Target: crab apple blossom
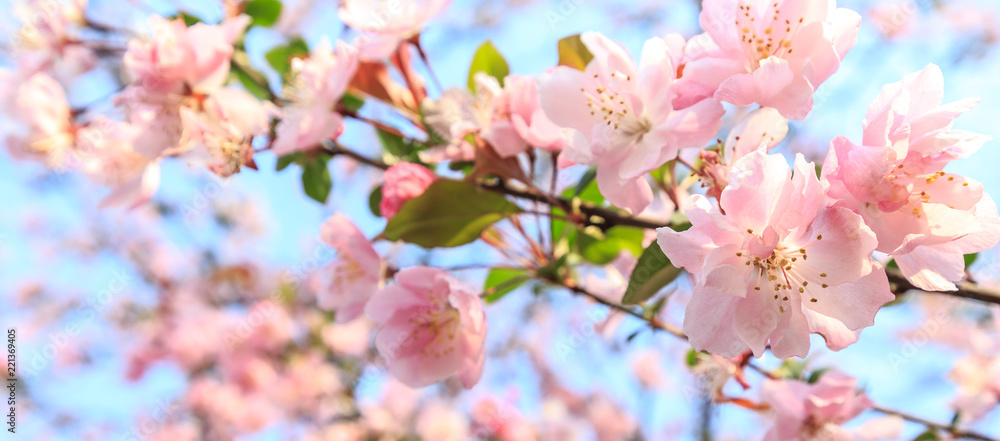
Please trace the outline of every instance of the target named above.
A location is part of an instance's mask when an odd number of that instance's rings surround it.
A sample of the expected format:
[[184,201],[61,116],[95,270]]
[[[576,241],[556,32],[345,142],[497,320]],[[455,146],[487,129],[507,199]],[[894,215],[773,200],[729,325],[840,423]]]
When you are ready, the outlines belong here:
[[62,166],[73,148],[75,140],[75,132],[65,92],[60,84],[44,72],[29,74],[23,71],[0,70],[0,113],[19,126],[6,135],[6,143],[13,156],[23,158],[36,158],[43,159],[52,166]]
[[705,162],[701,172],[703,183],[708,188],[706,192],[708,196],[718,198],[721,193],[728,183],[728,178],[730,170],[737,160],[755,151],[762,146],[771,149],[781,142],[788,133],[787,119],[781,116],[775,108],[763,107],[752,112],[743,118],[730,132],[725,142],[718,152],[705,150],[701,151],[701,157]]
[[82,153],[82,161],[78,168],[96,182],[112,188],[112,192],[101,201],[101,206],[124,206],[135,207],[151,199],[160,183],[160,170],[158,158],[147,155],[135,148],[137,139],[145,129],[144,127],[101,118],[79,132],[78,137],[80,141],[78,148]]
[[683,326],[694,348],[732,358],[749,347],[757,357],[761,356],[768,344],[776,357],[807,356],[810,347],[809,332],[821,334],[831,349],[839,350],[856,341],[856,331],[873,324],[875,314],[881,306],[894,298],[882,267],[871,256],[876,246],[875,235],[854,212],[842,207],[828,207],[824,190],[816,175],[814,165],[797,156],[792,177],[786,159],[779,155],[767,155],[763,148],[738,160],[731,171],[729,185],[721,194],[718,206],[713,206],[705,196],[694,195],[686,212],[693,226],[682,233],[665,227],[658,230],[658,243],[672,263],[686,269],[697,277],[697,282],[686,310]]
[[72,0],[60,2],[18,2],[13,5],[12,15],[18,18],[22,26],[9,40],[19,48],[14,54],[18,64],[29,67],[33,71],[43,71],[49,73],[61,83],[67,84],[80,75],[89,71],[97,66],[99,58],[95,50],[82,43],[80,37],[80,30],[85,23],[84,11],[87,5],[87,0]]
[[804,119],[813,107],[813,93],[830,76],[837,71],[843,58],[856,42],[861,18],[855,11],[837,7],[834,0],[704,0],[700,20],[704,33],[693,37],[687,44],[681,95],[675,105],[685,107],[706,96],[741,106],[754,104],[775,108],[784,116],[791,119]]
[[[492,99],[492,119],[490,127],[482,133],[483,138],[490,142],[501,156],[507,157],[517,155],[532,146],[555,152],[561,151],[567,143],[570,131],[554,124],[541,109],[537,91],[538,78],[528,76],[508,75],[504,80],[502,92]],[[487,76],[488,80],[497,81],[492,77]]]
[[972,98],[942,105],[943,77],[938,66],[929,65],[921,71],[905,76],[902,81],[885,86],[869,108],[865,119],[862,145],[856,145],[843,136],[834,139],[823,167],[823,176],[830,184],[830,196],[838,200],[837,205],[849,208],[861,215],[878,237],[878,250],[892,255],[908,280],[919,288],[929,290],[955,290],[954,282],[964,278],[964,255],[985,250],[1000,242],[1000,222],[995,204],[979,182],[941,170],[951,161],[972,154],[991,137],[952,128],[953,120],[977,104],[979,99]]
[[371,243],[349,219],[340,214],[334,214],[321,227],[321,240],[337,251],[337,258],[321,271],[326,282],[325,287],[317,296],[318,305],[324,309],[336,311],[336,323],[351,322],[362,315],[366,304],[374,292],[380,288],[383,270],[383,263]]
[[406,162],[401,162],[388,168],[383,175],[382,199],[379,206],[382,216],[388,219],[394,217],[402,207],[404,203],[420,195],[437,179],[434,173],[426,167],[417,164]]
[[451,0],[399,0],[391,2],[376,0],[348,0],[343,2],[339,12],[339,17],[343,22],[361,33],[354,45],[358,47],[362,58],[366,60],[377,60],[387,57],[394,52],[401,43],[418,35],[425,24],[437,15],[450,4]]
[[707,98],[696,102],[684,109],[677,109],[671,103],[677,95],[677,73],[683,53],[684,39],[677,34],[645,41],[638,65],[621,45],[595,32],[585,32],[580,39],[593,56],[583,72],[561,65],[541,75],[538,92],[544,112],[555,124],[575,130],[572,142],[564,149],[567,159],[577,163],[597,166],[597,181],[602,194],[612,203],[638,214],[652,201],[652,190],[643,176],[676,156],[679,149],[704,146],[718,131],[724,111],[721,105]]
[[538,81],[535,77],[512,75],[505,77],[503,87],[497,79],[481,71],[473,75],[475,89],[473,93],[465,89],[452,88],[444,92],[440,99],[425,99],[423,104],[429,124],[449,141],[448,145],[423,156],[435,163],[444,159],[469,160],[474,158],[474,147],[465,140],[467,135],[477,133],[496,150],[501,157],[512,157],[533,147],[557,153],[565,147],[572,135],[572,131],[554,124],[541,109],[537,91]]
[[482,301],[477,290],[440,269],[425,267],[414,267],[399,271],[395,276],[396,284],[388,286],[376,292],[365,307],[365,313],[379,326],[374,343],[385,361],[389,372],[409,387],[423,387],[457,374],[462,384],[469,389],[479,381],[485,358],[485,340],[487,324]]
[[902,420],[897,417],[889,417],[870,421],[857,429],[847,429],[841,426],[872,407],[873,403],[864,393],[857,390],[857,380],[837,371],[831,371],[823,374],[818,383],[812,384],[796,380],[769,380],[765,382],[762,393],[764,402],[769,405],[774,424],[764,437],[764,441],[800,441],[857,440],[893,439],[899,436],[902,429]]
[[340,115],[333,110],[345,92],[358,67],[358,54],[356,49],[338,40],[334,49],[326,38],[321,43],[310,52],[309,58],[305,59],[296,58],[291,61],[291,78],[284,90],[285,97],[291,104],[284,109],[284,114],[276,129],[276,138],[273,148],[276,155],[284,155],[297,151],[314,148],[327,139],[336,139],[343,130],[343,123]]
[[186,87],[195,92],[206,93],[223,85],[228,77],[234,42],[239,38],[250,22],[250,17],[242,15],[224,20],[220,25],[196,24],[188,28],[181,19],[167,20],[154,15],[150,21],[152,36],[147,39],[129,41],[128,48],[123,60],[126,67],[135,79],[135,83],[149,92],[177,92]]
[[196,112],[185,106],[179,110],[184,129],[183,135],[180,141],[180,149],[191,152],[191,156],[196,157],[206,165],[208,169],[220,176],[227,177],[237,173],[244,165],[253,163],[251,141],[253,137],[267,133],[269,128],[268,110],[255,98],[241,89],[218,89],[203,101],[201,112]]

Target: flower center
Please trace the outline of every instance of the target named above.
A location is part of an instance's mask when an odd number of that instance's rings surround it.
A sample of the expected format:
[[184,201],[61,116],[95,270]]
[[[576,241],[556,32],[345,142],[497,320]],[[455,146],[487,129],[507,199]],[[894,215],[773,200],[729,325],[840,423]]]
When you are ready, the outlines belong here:
[[[793,52],[792,40],[804,21],[804,17],[782,17],[779,2],[772,3],[759,15],[752,10],[752,6],[741,1],[735,20],[736,26],[739,30],[744,51],[747,55],[746,66],[750,73],[760,67],[760,61],[772,56],[783,57]],[[764,28],[760,29],[757,18],[766,19],[770,14],[770,19],[764,24]]]
[[[736,252],[737,257],[745,258],[745,265],[752,265],[757,277],[751,279],[755,290],[769,289],[775,292],[773,299],[778,303],[778,310],[782,313],[789,309],[785,306],[790,299],[787,291],[796,291],[803,296],[809,294],[809,301],[815,303],[819,301],[815,294],[816,284],[822,289],[830,287],[822,281],[829,275],[820,271],[805,263],[808,257],[808,247],[823,238],[822,234],[818,234],[813,240],[796,248],[779,242],[766,257],[754,256],[752,252],[747,250]],[[759,239],[751,238],[751,243]],[[747,230],[749,234],[753,234],[751,230]],[[810,281],[815,283],[810,286]]]
[[433,298],[431,306],[416,314],[408,320],[415,327],[414,337],[422,338],[428,338],[426,345],[419,350],[422,356],[432,356],[436,358],[452,353],[456,348],[457,341],[456,336],[461,319],[459,311],[448,303],[446,299],[440,298]]
[[[589,90],[581,86],[580,92],[586,96],[591,115],[600,115],[605,124],[623,138],[630,140],[641,141],[643,136],[652,129],[654,123],[644,114],[638,114],[634,109],[629,97],[618,90],[602,85]],[[617,71],[611,74],[606,84],[613,81],[622,82],[631,82],[630,76]],[[599,79],[600,75],[594,73],[594,79]]]

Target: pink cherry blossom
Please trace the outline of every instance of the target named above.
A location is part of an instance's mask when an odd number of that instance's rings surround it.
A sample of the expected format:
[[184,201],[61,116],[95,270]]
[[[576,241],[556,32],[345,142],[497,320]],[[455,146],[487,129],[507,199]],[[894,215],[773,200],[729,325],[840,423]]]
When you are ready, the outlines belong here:
[[[500,155],[506,157],[513,156],[524,151],[531,146],[557,152],[563,149],[568,141],[570,131],[555,125],[542,111],[537,93],[537,79],[533,77],[510,75],[505,78],[502,93],[492,98],[492,118],[489,128],[482,133],[483,138],[492,144]],[[495,83],[494,78],[481,74]]]
[[317,47],[312,50],[308,59],[293,59],[291,63],[291,79],[285,90],[285,98],[290,101],[290,106],[286,107],[284,116],[276,129],[277,137],[273,147],[276,155],[282,156],[293,152],[317,147],[324,140],[337,138],[343,130],[342,118],[334,110],[345,91],[358,66],[358,50],[338,40],[336,50],[332,48],[328,40],[324,39]]
[[135,151],[136,141],[145,128],[122,122],[100,118],[78,133],[81,164],[77,167],[97,183],[113,188],[112,192],[101,201],[101,206],[123,206],[134,207],[146,202],[152,197],[160,183],[160,171],[158,158],[145,155],[140,151]]
[[[475,94],[464,88],[453,87],[444,91],[439,99],[425,98],[421,104],[427,122],[435,132],[446,140],[447,144],[421,152],[421,159],[427,162],[440,162],[445,160],[468,161],[475,159],[475,147],[467,141],[466,136],[483,131],[484,138],[491,127],[491,122],[494,115],[493,108],[494,99],[503,93],[498,81],[494,78],[482,72],[478,72],[473,76],[475,87]],[[496,141],[507,141],[493,136],[489,136]],[[516,148],[521,145],[515,138]],[[507,147],[504,142],[500,148]]]
[[957,361],[949,374],[949,378],[955,382],[958,387],[958,394],[950,405],[960,412],[960,418],[964,421],[975,421],[1000,405],[1000,307],[994,307],[990,310],[992,317],[991,326],[971,326],[957,330],[952,346],[956,346],[967,350],[967,355]]
[[323,341],[333,352],[354,356],[361,356],[368,350],[371,338],[373,327],[372,322],[363,316],[346,324],[328,324],[323,327],[320,333]]
[[250,21],[248,16],[243,15],[228,19],[219,25],[210,25],[199,23],[188,28],[181,19],[168,20],[153,15],[150,20],[152,36],[145,40],[131,40],[123,62],[135,78],[136,84],[150,92],[177,92],[186,87],[196,92],[205,93],[223,85],[228,77],[234,42],[239,38]]
[[201,113],[186,107],[180,109],[181,120],[184,127],[184,135],[180,141],[180,149],[189,152],[188,156],[196,158],[216,174],[227,177],[237,173],[243,165],[252,163],[253,150],[251,143],[254,136],[266,134],[269,129],[269,120],[266,108],[254,97],[245,91],[225,88],[214,91],[203,103]]
[[433,172],[425,167],[414,163],[402,162],[388,168],[383,175],[382,199],[379,206],[382,216],[388,219],[394,217],[402,207],[405,202],[420,195],[437,179]]
[[838,70],[841,60],[855,44],[861,18],[855,11],[836,7],[836,0],[786,0],[764,1],[732,0],[703,0],[700,22],[704,33],[694,37],[688,43],[681,96],[675,105],[685,107],[706,96],[741,106],[753,104],[776,108],[783,116],[793,119],[804,119],[813,106],[813,92],[831,75]]
[[416,432],[420,435],[421,439],[447,441],[464,441],[470,438],[468,418],[442,403],[434,403],[422,410],[416,419]]
[[354,45],[359,47],[362,58],[369,60],[377,60],[387,57],[395,51],[400,43],[418,35],[424,26],[450,4],[451,0],[401,0],[390,2],[375,0],[348,0],[343,2],[338,15],[343,22],[361,33]]
[[97,65],[98,57],[94,50],[81,42],[80,31],[84,24],[84,12],[87,0],[71,0],[59,2],[49,2],[37,1],[13,3],[12,14],[18,18],[22,25],[20,29],[11,35],[10,44],[14,50],[12,55],[18,65],[24,67],[33,72],[46,72],[62,84],[70,84],[79,76],[91,70]]
[[857,380],[837,371],[831,371],[824,373],[815,385],[796,380],[767,380],[763,387],[763,400],[770,406],[774,424],[764,437],[765,441],[873,440],[899,437],[902,428],[902,420],[894,417],[853,430],[840,427],[874,405],[865,393],[857,391]]
[[679,233],[667,228],[658,229],[658,243],[672,263],[686,269],[696,277],[697,282],[686,310],[683,326],[694,348],[733,358],[749,347],[758,358],[768,345],[776,357],[807,356],[810,347],[809,332],[821,334],[831,349],[839,350],[856,341],[856,331],[873,324],[875,314],[881,306],[894,298],[882,267],[871,256],[876,246],[875,235],[856,214],[842,207],[828,208],[825,195],[812,163],[807,163],[800,154],[796,157],[793,177],[785,159],[779,155],[768,155],[761,149],[737,161],[731,172],[729,186],[723,191],[717,207],[702,195],[693,195],[686,214],[693,225],[689,230]]
[[632,371],[635,377],[644,388],[649,389],[658,389],[664,387],[667,381],[661,366],[661,355],[654,349],[648,349],[641,352],[632,360],[631,365]]
[[423,387],[442,380],[456,373],[464,386],[469,389],[479,381],[485,358],[485,340],[487,324],[482,302],[477,290],[441,270],[428,267],[415,267],[402,270],[395,275],[396,283],[380,290],[373,295],[365,309],[366,314],[379,326],[375,340],[377,349],[385,360],[389,373],[410,387]]
[[763,107],[752,112],[743,118],[730,132],[720,152],[702,150],[701,155],[706,164],[702,170],[702,178],[704,185],[708,187],[707,195],[717,198],[728,184],[729,171],[737,160],[755,151],[762,146],[771,149],[784,139],[788,131],[787,121],[775,108]]
[[6,136],[8,147],[15,157],[45,160],[50,167],[59,168],[67,167],[67,158],[72,152],[75,140],[75,132],[70,109],[65,93],[61,85],[48,75],[42,72],[30,74],[23,71],[0,70],[0,113],[18,126]]
[[595,32],[585,32],[580,38],[594,57],[583,72],[569,67],[560,66],[540,76],[538,92],[544,112],[555,124],[575,130],[573,141],[564,151],[568,159],[577,163],[597,166],[597,181],[602,194],[612,203],[638,214],[652,201],[652,190],[643,176],[676,156],[679,149],[704,146],[721,128],[722,106],[710,99],[703,99],[682,110],[676,109],[671,104],[678,92],[675,88],[676,75],[683,52],[684,39],[677,35],[646,40],[638,65],[621,45]]
[[321,226],[321,240],[337,251],[337,259],[321,270],[323,277],[327,281],[326,287],[317,295],[319,306],[324,309],[337,311],[336,320],[339,324],[350,322],[361,316],[369,299],[381,284],[383,265],[381,260],[371,243],[351,221],[341,214],[334,214]]
[[865,121],[862,145],[858,146],[843,137],[835,138],[823,167],[823,176],[830,184],[830,195],[837,200],[837,204],[859,213],[878,238],[878,250],[892,255],[906,277],[918,288],[930,290],[955,290],[954,282],[964,277],[964,255],[988,249],[1000,242],[1000,223],[996,206],[979,182],[941,170],[951,161],[970,155],[991,137],[951,128],[954,119],[977,104],[979,99],[966,99],[942,105],[943,77],[938,66],[928,65],[923,71],[908,75],[900,82],[887,85],[869,108]]

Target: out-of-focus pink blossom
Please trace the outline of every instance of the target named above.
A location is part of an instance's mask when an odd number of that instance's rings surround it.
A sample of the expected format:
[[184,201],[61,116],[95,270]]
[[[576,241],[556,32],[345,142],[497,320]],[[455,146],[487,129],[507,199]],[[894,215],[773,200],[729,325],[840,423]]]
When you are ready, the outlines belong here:
[[97,64],[98,58],[94,51],[81,42],[80,29],[84,23],[84,11],[87,4],[87,0],[71,0],[58,2],[31,1],[14,3],[12,12],[23,25],[10,39],[18,65],[24,66],[29,70],[35,72],[43,71],[50,74],[63,84],[69,84],[78,76],[94,68]]
[[823,176],[830,184],[829,194],[842,206],[859,213],[878,238],[878,250],[892,255],[906,277],[917,287],[928,290],[955,290],[954,282],[964,277],[964,255],[985,250],[1000,242],[1000,222],[995,204],[979,182],[941,170],[951,161],[970,155],[991,137],[952,128],[953,120],[976,105],[979,98],[966,99],[942,105],[943,77],[938,66],[929,65],[922,71],[908,75],[900,82],[886,85],[869,108],[865,121],[862,145],[855,145],[844,137],[835,138],[823,167]]
[[963,330],[962,339],[955,339],[956,346],[964,347],[970,352],[965,357],[957,361],[948,377],[958,385],[958,396],[952,401],[951,406],[960,412],[960,418],[964,421],[972,421],[980,418],[1000,404],[1000,308],[994,307],[992,311],[991,327],[978,326]]
[[[506,157],[513,156],[524,151],[531,146],[555,152],[562,151],[571,136],[570,130],[559,127],[550,120],[541,109],[537,93],[537,77],[510,75],[504,79],[503,91],[492,99],[492,118],[489,128],[482,133],[483,138],[492,144],[500,155]],[[497,79],[478,73],[495,83]]]
[[694,348],[733,358],[749,347],[759,357],[768,344],[776,357],[807,356],[809,349],[809,332],[821,333],[830,349],[839,350],[856,341],[856,331],[873,324],[875,314],[881,306],[894,298],[883,269],[871,256],[876,246],[875,236],[856,213],[842,207],[827,208],[825,192],[816,176],[814,165],[797,156],[793,176],[785,159],[779,155],[767,155],[763,148],[738,160],[732,169],[729,186],[722,193],[716,208],[704,196],[694,195],[686,213],[694,226],[681,234],[668,228],[659,229],[658,242],[672,262],[695,275],[697,283],[685,313],[683,326]]
[[573,141],[564,149],[567,159],[579,164],[596,165],[598,184],[603,195],[614,204],[639,214],[652,200],[652,189],[643,176],[676,156],[679,149],[704,146],[718,131],[724,111],[721,105],[710,99],[695,100],[687,109],[675,109],[671,103],[677,94],[676,75],[683,53],[684,39],[678,35],[649,39],[644,45],[638,65],[621,45],[595,32],[585,32],[580,38],[594,57],[583,72],[566,66],[559,66],[540,76],[538,92],[544,112],[555,124],[575,130]]
[[888,2],[880,2],[870,6],[867,12],[867,17],[874,25],[877,30],[887,39],[891,39],[908,34],[915,29],[914,23],[918,19],[917,15],[919,11],[916,5],[903,2],[886,1]]
[[369,299],[380,286],[383,268],[382,261],[370,242],[358,228],[347,218],[340,214],[335,214],[328,219],[321,228],[321,240],[337,251],[337,258],[322,270],[323,278],[327,280],[326,288],[318,294],[318,303],[321,308],[336,311],[336,322],[347,323],[361,316]]
[[148,201],[158,188],[160,180],[160,169],[156,158],[152,158],[135,151],[136,140],[142,132],[144,128],[121,122],[100,118],[92,124],[83,129],[78,133],[81,162],[79,168],[93,180],[98,183],[112,188],[112,192],[101,201],[101,206],[125,206],[134,207]]
[[238,430],[250,432],[258,431],[274,420],[280,417],[279,411],[264,396],[257,394],[244,394],[234,385],[201,378],[188,389],[186,399],[192,409],[219,423],[231,425]]
[[485,438],[494,437],[500,441],[536,441],[535,431],[519,412],[513,406],[488,398],[478,401],[472,411],[472,416],[474,420],[473,433],[477,438]]
[[390,374],[411,387],[423,387],[444,379],[457,373],[463,385],[469,389],[479,381],[485,358],[484,342],[487,329],[486,317],[477,290],[441,270],[427,267],[415,267],[402,270],[396,274],[396,284],[385,287],[373,295],[365,309],[366,313],[379,327],[376,337],[376,347],[384,359]]
[[654,349],[648,349],[640,352],[631,362],[632,371],[635,377],[644,388],[649,389],[658,389],[666,385],[667,381],[662,368],[660,354]]
[[358,50],[338,40],[335,50],[326,38],[317,47],[312,50],[308,59],[294,58],[291,63],[291,79],[285,90],[285,96],[292,104],[285,108],[283,117],[276,129],[277,136],[273,148],[276,155],[282,156],[293,152],[317,147],[324,140],[337,138],[343,130],[343,123],[340,115],[334,111],[337,104],[347,89],[348,85],[358,66]]
[[333,351],[337,353],[353,356],[362,356],[367,350],[371,342],[371,337],[373,329],[373,325],[369,319],[363,317],[346,324],[329,324],[324,326],[321,331],[321,336],[324,343]]
[[816,385],[796,380],[769,380],[765,382],[762,393],[764,402],[770,406],[774,424],[764,437],[766,441],[872,440],[898,437],[902,429],[902,420],[895,418],[889,421],[880,421],[878,427],[870,425],[862,430],[849,430],[840,426],[873,406],[871,400],[863,393],[858,392],[856,380],[840,372],[831,371],[824,374]]
[[784,116],[791,119],[804,119],[813,106],[813,92],[831,75],[838,70],[841,60],[855,44],[862,17],[854,11],[836,7],[836,0],[785,0],[767,1],[727,0],[704,0],[699,21],[705,33],[695,36],[688,42],[680,98],[676,105],[683,108],[706,96],[741,106],[756,104],[775,108]]
[[417,164],[406,162],[401,162],[388,168],[383,175],[382,199],[379,206],[382,216],[388,219],[396,215],[406,202],[420,195],[437,179],[434,173],[426,167]]
[[446,441],[463,441],[469,439],[469,422],[466,417],[449,407],[438,403],[429,406],[422,410],[416,421],[416,431],[422,439]]
[[637,428],[637,423],[632,416],[605,396],[599,394],[588,400],[586,411],[586,417],[593,426],[598,441],[617,441],[626,440],[633,436]]
[[401,43],[419,34],[424,26],[450,4],[450,0],[401,0],[390,2],[375,0],[348,0],[343,2],[339,12],[340,20],[361,33],[353,44],[359,48],[361,55],[365,60],[378,60],[387,57],[394,52]]
[[65,93],[61,85],[48,75],[42,72],[31,74],[22,70],[14,71],[0,69],[0,114],[18,126],[7,136],[6,143],[13,156],[26,159],[43,159],[50,167],[65,168],[75,142],[75,132],[70,109]]
[[131,40],[123,62],[134,77],[136,84],[150,92],[177,92],[188,88],[194,92],[205,93],[222,86],[228,77],[234,43],[250,22],[250,18],[245,15],[227,19],[219,25],[208,25],[200,23],[187,27],[181,19],[168,20],[155,15],[150,18],[151,36],[145,40]]
[[180,115],[184,130],[179,149],[189,152],[189,156],[205,164],[209,170],[222,177],[227,177],[239,172],[244,165],[253,163],[252,159],[253,151],[251,143],[253,137],[267,133],[269,129],[267,110],[258,100],[246,92],[235,89],[218,89],[204,101],[202,112],[196,113],[188,108],[180,108]]

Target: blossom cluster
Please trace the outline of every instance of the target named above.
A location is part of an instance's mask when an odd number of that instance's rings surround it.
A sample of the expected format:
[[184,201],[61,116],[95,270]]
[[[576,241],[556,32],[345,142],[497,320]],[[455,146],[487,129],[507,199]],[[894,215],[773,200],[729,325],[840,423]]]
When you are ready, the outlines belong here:
[[[87,46],[75,33],[96,26],[84,16],[85,3],[75,0],[42,23],[9,70],[0,70],[0,111],[14,124],[4,132],[11,156],[79,171],[112,190],[102,204],[136,207],[150,200],[159,186],[162,161],[177,157],[227,179],[247,168],[264,152],[303,166],[303,183],[310,196],[325,203],[326,194],[306,184],[308,167],[318,164],[329,179],[326,159],[348,152],[339,144],[349,119],[372,125],[387,146],[385,154],[373,160],[352,152],[354,161],[384,169],[371,201],[372,213],[388,222],[384,233],[371,240],[344,214],[332,214],[319,229],[321,241],[337,255],[308,281],[316,310],[308,319],[336,328],[308,329],[334,351],[360,356],[371,338],[389,375],[408,387],[423,387],[455,377],[467,389],[480,382],[487,359],[487,300],[498,286],[481,289],[442,269],[429,266],[398,267],[375,247],[402,223],[434,223],[406,212],[412,201],[447,180],[496,197],[512,208],[503,212],[472,213],[473,221],[453,228],[496,249],[528,278],[583,294],[618,310],[599,321],[608,333],[629,313],[656,326],[661,303],[638,314],[625,299],[637,256],[652,249],[689,274],[690,298],[684,305],[683,332],[694,349],[711,353],[712,366],[698,368],[719,374],[710,396],[723,402],[722,385],[741,374],[751,356],[807,357],[815,333],[835,352],[855,343],[883,306],[896,298],[889,281],[929,291],[953,291],[966,278],[965,257],[1000,243],[1000,215],[982,183],[944,170],[954,161],[967,158],[992,138],[953,127],[956,119],[979,104],[975,97],[945,104],[943,71],[933,64],[883,88],[867,110],[860,140],[833,138],[822,164],[774,152],[789,134],[789,120],[806,120],[817,103],[816,92],[836,72],[857,41],[862,16],[829,0],[703,0],[699,22],[704,32],[687,39],[676,33],[647,39],[635,58],[624,45],[596,31],[579,34],[572,58],[537,75],[510,74],[501,56],[482,64],[505,66],[469,72],[469,88],[437,88],[441,95],[430,97],[415,56],[434,74],[419,37],[422,27],[449,4],[449,0],[347,0],[338,15],[356,37],[319,43],[269,60],[282,83],[279,93],[252,64],[243,40],[255,19],[236,7],[217,24],[185,23],[185,17],[150,17],[146,36],[131,38],[113,61],[124,67],[123,87],[110,98],[113,115],[69,104],[73,79],[97,67],[102,52]],[[322,398],[307,386],[318,379],[320,390],[345,390],[320,351],[304,351],[280,370],[271,362],[294,341],[292,316],[268,301],[255,302],[250,310],[277,314],[227,348],[200,336],[238,332],[236,318],[196,301],[199,285],[177,295],[195,305],[146,331],[129,371],[137,378],[155,361],[170,358],[192,373],[219,363],[226,382],[200,379],[185,397],[197,412],[253,432],[267,426],[272,401],[316,410]],[[832,371],[815,383],[769,376],[756,410],[769,409],[776,420],[766,439],[874,439],[894,430],[874,426],[857,434],[840,426],[873,406],[851,377]],[[966,389],[954,405],[976,415],[997,404],[997,384],[978,372],[997,370],[993,342],[957,366],[952,374]],[[556,234],[557,221],[579,242],[613,237],[615,215],[641,226],[650,212],[665,220],[636,235],[634,255],[590,256]],[[428,440],[468,435],[465,418],[434,407],[421,415],[418,430]],[[533,204],[546,204],[548,227],[535,243],[516,216],[529,210],[509,200],[523,196]],[[580,196],[590,183],[581,180],[570,198],[556,192],[560,170],[573,168],[591,175],[601,198],[583,203]],[[474,422],[502,440],[537,439],[517,415],[501,425],[477,414]],[[619,408],[596,399],[569,412],[599,421],[620,419]],[[406,128],[400,129],[361,112],[356,100],[390,108]],[[610,278],[577,283],[576,262],[603,264]],[[635,425],[595,427],[599,439],[625,439]],[[549,158],[550,190],[538,184],[538,158]],[[639,366],[644,388],[661,384],[653,370]],[[496,412],[499,404],[484,400],[480,414]],[[262,387],[281,377],[282,392]],[[445,164],[465,180],[446,179]]]

